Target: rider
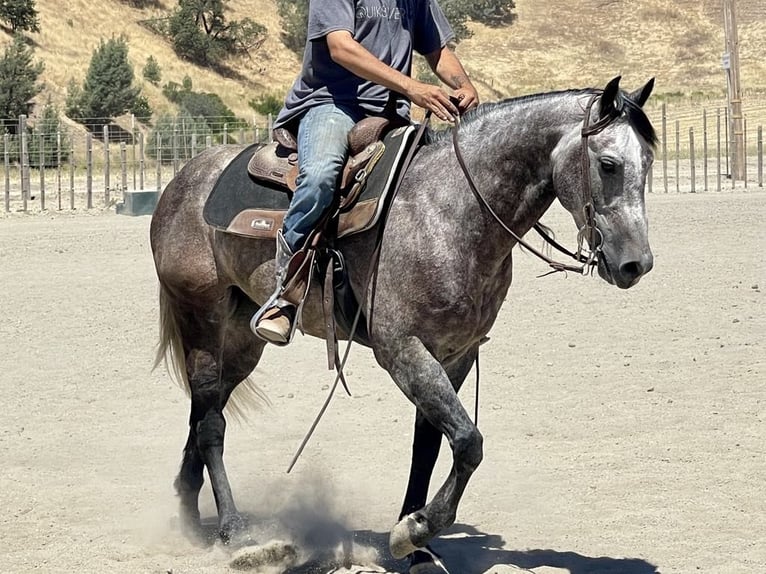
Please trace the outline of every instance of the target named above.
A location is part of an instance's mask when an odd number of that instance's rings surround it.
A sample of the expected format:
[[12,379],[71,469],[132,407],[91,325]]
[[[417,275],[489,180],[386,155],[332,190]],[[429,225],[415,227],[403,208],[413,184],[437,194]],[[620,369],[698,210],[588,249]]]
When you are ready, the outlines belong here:
[[298,171],[297,186],[277,240],[276,272],[277,288],[267,304],[252,318],[251,327],[258,336],[272,343],[283,345],[289,342],[297,312],[295,304],[281,297],[291,259],[300,250],[332,201],[347,152],[347,136],[354,124],[367,116],[382,115],[394,106],[396,115],[409,121],[410,102],[431,111],[443,121],[453,121],[458,111],[441,88],[410,78],[413,49],[422,54],[435,74],[452,89],[462,111],[478,106],[478,94],[458,59],[448,45],[455,35],[436,0],[310,0],[307,39],[301,72],[288,94],[274,127],[285,127],[294,133],[297,125]]

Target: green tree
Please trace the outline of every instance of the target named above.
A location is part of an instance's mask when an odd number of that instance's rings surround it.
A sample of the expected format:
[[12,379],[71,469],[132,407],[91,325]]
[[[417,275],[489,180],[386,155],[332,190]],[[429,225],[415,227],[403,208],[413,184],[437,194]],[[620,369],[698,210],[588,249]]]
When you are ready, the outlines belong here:
[[[0,58],[0,118],[14,118],[22,114],[28,114],[32,99],[41,92],[42,86],[38,84],[38,80],[44,68],[42,62],[34,63],[32,50],[20,35],[16,35],[11,43],[7,45],[3,54]],[[11,123],[10,131],[16,131]]]
[[249,101],[248,105],[263,116],[267,116],[271,113],[274,117],[280,112],[284,102],[284,96],[280,94],[267,93]]
[[147,59],[147,60],[142,72],[144,78],[148,81],[154,85],[159,85],[161,78],[161,69],[156,59],[151,55]]
[[298,55],[302,55],[307,39],[308,14],[309,4],[309,0],[276,0],[278,13],[282,23],[282,29],[281,40],[286,47]]
[[0,20],[8,23],[14,32],[20,31],[39,32],[39,19],[35,4],[35,0],[0,0]]
[[84,81],[79,100],[67,110],[74,109],[79,110],[79,117],[75,116],[77,120],[86,120],[89,125],[95,128],[108,124],[114,117],[130,111],[140,93],[140,88],[133,87],[134,73],[133,68],[128,59],[128,46],[124,36],[106,41],[102,39],[98,48],[94,51],[86,77]]
[[226,55],[248,51],[261,45],[266,36],[266,28],[248,18],[238,21],[227,22],[225,14],[226,0],[179,0],[179,5],[170,18],[168,28],[168,32],[175,51],[181,57],[202,65],[214,65],[220,63]]

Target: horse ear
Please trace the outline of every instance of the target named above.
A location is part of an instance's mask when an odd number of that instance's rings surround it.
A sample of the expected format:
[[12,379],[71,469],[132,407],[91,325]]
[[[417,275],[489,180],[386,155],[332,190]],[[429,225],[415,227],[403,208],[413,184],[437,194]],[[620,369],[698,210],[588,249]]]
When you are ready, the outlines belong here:
[[601,119],[602,117],[618,115],[622,111],[622,106],[619,85],[622,76],[617,76],[610,81],[604,90],[599,102]]
[[640,106],[638,107],[643,107],[646,102],[651,94],[655,83],[655,78],[651,78],[643,87],[633,92],[628,97]]

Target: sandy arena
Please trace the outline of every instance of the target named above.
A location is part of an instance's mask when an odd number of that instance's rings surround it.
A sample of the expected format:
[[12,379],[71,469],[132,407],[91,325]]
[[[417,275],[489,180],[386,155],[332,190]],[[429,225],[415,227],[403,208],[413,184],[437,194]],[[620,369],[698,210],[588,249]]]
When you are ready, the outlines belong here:
[[[651,195],[648,200],[655,269],[634,288],[623,292],[596,278],[554,276],[537,279],[546,267],[530,255],[518,253],[514,284],[483,353],[480,425],[485,437],[485,457],[462,502],[456,527],[435,543],[453,574],[532,572],[539,574],[763,574],[766,570],[766,255],[766,192]],[[187,432],[188,400],[163,369],[151,371],[158,328],[157,286],[148,241],[149,219],[95,212],[12,215],[0,219],[1,376],[0,572],[216,573],[229,571],[229,548],[193,546],[179,533],[173,484]],[[395,523],[406,483],[414,410],[366,350],[356,347],[347,370],[354,398],[338,395],[293,474],[284,472],[332,382],[321,341],[300,337],[291,348],[268,351],[255,376],[272,403],[241,424],[229,423],[226,460],[235,496],[258,540],[291,539],[303,553],[334,546],[336,525],[355,532],[358,544],[377,546],[381,555],[360,551],[354,561],[373,560],[389,570],[403,572],[406,565],[387,554],[388,529]],[[569,217],[557,209],[543,220],[569,245],[574,235]],[[212,519],[215,507],[208,486],[202,491],[202,517]],[[472,412],[475,392],[469,378],[461,397]],[[434,483],[440,484],[450,460],[444,451]],[[331,567],[300,566],[289,573],[329,572]]]

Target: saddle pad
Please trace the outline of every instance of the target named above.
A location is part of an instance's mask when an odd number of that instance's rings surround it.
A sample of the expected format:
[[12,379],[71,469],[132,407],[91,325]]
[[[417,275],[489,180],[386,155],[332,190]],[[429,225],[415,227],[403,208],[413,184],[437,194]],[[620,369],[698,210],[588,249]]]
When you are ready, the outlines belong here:
[[[203,210],[204,219],[210,225],[226,232],[258,238],[273,239],[281,226],[292,195],[288,190],[251,177],[246,167],[257,145],[253,145],[242,151],[224,170],[213,188]],[[384,138],[385,152],[367,179],[366,186],[353,208],[340,216],[338,236],[342,237],[369,229],[377,223],[388,195],[398,175],[400,165],[413,139],[416,127],[406,126],[389,132]]]

